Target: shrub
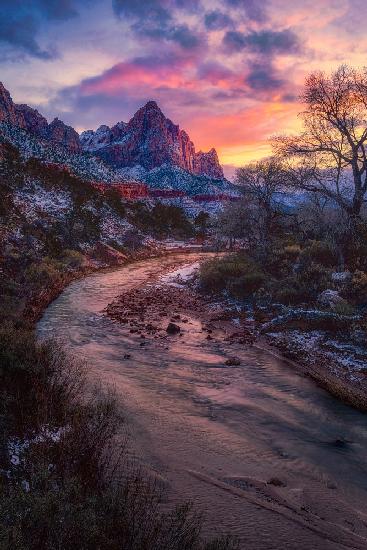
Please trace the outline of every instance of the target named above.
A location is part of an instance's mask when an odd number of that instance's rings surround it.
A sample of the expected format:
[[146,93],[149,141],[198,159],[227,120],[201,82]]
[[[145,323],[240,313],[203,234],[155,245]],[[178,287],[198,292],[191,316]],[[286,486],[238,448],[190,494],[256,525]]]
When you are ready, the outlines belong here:
[[356,310],[355,307],[347,302],[340,302],[333,307],[333,312],[341,316],[352,316],[356,314]]
[[300,255],[301,263],[306,264],[313,262],[321,265],[325,267],[332,267],[337,265],[338,261],[337,254],[335,250],[330,244],[325,241],[312,241],[308,246],[303,249]]
[[367,272],[357,270],[354,273],[345,293],[354,303],[359,304],[367,304]]
[[203,289],[208,292],[219,292],[226,290],[233,296],[237,298],[246,298],[258,290],[265,282],[266,276],[255,262],[243,254],[234,254],[222,258],[210,260],[201,265],[200,272],[200,283]]
[[265,274],[257,270],[253,270],[239,277],[229,281],[227,285],[227,289],[232,296],[239,299],[246,298],[252,295],[262,287],[266,280]]
[[[228,550],[236,547],[230,539],[225,538],[205,543],[201,537],[202,518],[188,505],[184,505],[165,513],[160,506],[162,493],[157,486],[132,467],[125,452],[125,438],[120,444],[122,419],[114,394],[95,388],[91,392],[86,383],[84,367],[76,362],[58,346],[51,343],[39,344],[31,331],[15,329],[11,324],[0,328],[1,401],[0,418],[1,423],[0,438],[0,548],[13,548],[17,550],[62,549],[122,548],[129,550],[159,550],[164,548],[194,550]],[[11,462],[9,448],[14,455]]]
[[277,287],[273,293],[273,300],[282,304],[287,305],[295,305],[307,302],[310,297],[309,292],[304,288],[300,286],[298,281],[295,277],[294,279],[287,279],[283,281],[277,283]]
[[126,209],[121,197],[121,196],[118,190],[114,188],[110,188],[105,191],[105,197],[106,201],[113,210],[122,218],[124,218],[126,214]]
[[86,260],[85,256],[81,253],[75,250],[70,249],[66,249],[61,252],[60,256],[60,260],[65,267],[71,269],[78,269],[82,267],[86,264]]
[[316,298],[318,293],[327,288],[330,283],[331,272],[322,265],[315,263],[311,263],[303,266],[297,273],[297,278],[300,286],[304,287],[305,290],[311,299]]
[[294,261],[298,258],[301,252],[301,248],[300,245],[296,244],[292,244],[284,247],[284,252],[285,256]]
[[36,287],[48,287],[61,278],[61,274],[62,264],[58,261],[47,257],[39,262],[35,262],[29,266],[26,270],[24,274],[24,279],[27,284],[32,285]]
[[175,206],[158,203],[151,210],[144,204],[139,202],[132,204],[131,209],[132,213],[130,217],[131,222],[142,230],[149,232],[159,237],[166,237],[171,236],[181,238],[192,237],[194,234],[194,228],[182,208]]

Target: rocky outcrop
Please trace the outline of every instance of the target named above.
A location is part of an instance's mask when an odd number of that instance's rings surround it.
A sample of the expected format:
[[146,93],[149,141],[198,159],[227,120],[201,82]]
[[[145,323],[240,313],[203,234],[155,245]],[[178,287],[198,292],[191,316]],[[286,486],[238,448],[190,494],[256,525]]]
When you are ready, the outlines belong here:
[[213,147],[209,152],[205,153],[200,151],[195,155],[194,164],[194,173],[200,175],[205,175],[211,177],[211,178],[222,179],[224,178],[223,170],[219,162],[218,156],[216,151]]
[[71,127],[66,125],[56,117],[50,125],[47,121],[37,110],[32,108],[25,104],[15,104],[6,88],[0,82],[0,122],[5,122],[28,131],[30,133],[47,142],[48,141],[63,147],[74,154],[82,151],[78,133]]
[[48,137],[49,126],[46,118],[41,115],[37,110],[32,108],[25,104],[21,104],[19,105],[15,105],[16,112],[24,119],[25,125],[25,129],[41,138],[45,139],[49,138]]
[[16,109],[16,105],[14,104],[10,95],[1,82],[0,83],[0,122],[4,122],[20,127],[24,129],[26,128],[24,117],[21,112]]
[[82,151],[82,149],[79,138],[79,135],[71,126],[65,125],[62,121],[57,118],[55,118],[51,123],[48,128],[48,137],[47,139],[51,142],[62,146],[72,153],[78,153]]
[[218,160],[217,152],[213,149],[207,153],[200,152],[196,154],[194,145],[187,133],[165,116],[155,101],[150,101],[139,110],[128,123],[120,122],[113,127],[101,126],[94,132],[90,130],[82,133],[80,137],[81,143],[84,150],[93,153],[115,168],[133,167],[139,165],[147,170],[151,170],[165,164],[177,166],[197,175],[206,175],[212,178],[223,178],[223,172]]

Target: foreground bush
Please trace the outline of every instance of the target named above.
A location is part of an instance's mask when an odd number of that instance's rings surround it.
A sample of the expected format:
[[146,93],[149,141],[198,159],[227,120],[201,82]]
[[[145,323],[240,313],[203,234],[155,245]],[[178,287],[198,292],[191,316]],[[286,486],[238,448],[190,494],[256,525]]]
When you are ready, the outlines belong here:
[[122,417],[114,395],[98,388],[89,388],[85,376],[84,368],[55,344],[37,344],[32,331],[16,328],[11,324],[0,329],[1,430],[0,435],[0,548],[16,550],[92,549],[161,550],[165,549],[222,550],[235,548],[229,538],[205,543],[201,537],[202,519],[188,504],[168,512],[163,512],[160,507],[161,491],[128,462]]

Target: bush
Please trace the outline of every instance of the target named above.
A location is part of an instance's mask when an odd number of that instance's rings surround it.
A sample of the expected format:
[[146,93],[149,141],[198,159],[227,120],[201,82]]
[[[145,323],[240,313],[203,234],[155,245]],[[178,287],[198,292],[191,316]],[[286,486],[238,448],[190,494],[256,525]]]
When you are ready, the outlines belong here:
[[246,298],[252,295],[262,287],[266,280],[266,276],[261,271],[253,270],[235,279],[228,281],[227,288],[229,292],[233,297],[241,299]]
[[126,209],[121,197],[121,196],[118,190],[114,188],[110,188],[105,191],[105,198],[110,207],[122,218],[124,218],[126,214]]
[[273,301],[289,306],[307,302],[310,297],[309,292],[305,288],[301,286],[296,278],[291,279],[286,279],[283,281],[276,283],[277,287],[273,292]]
[[77,363],[57,345],[51,343],[39,344],[31,331],[15,329],[11,324],[0,328],[1,427],[0,434],[0,548],[13,548],[17,550],[91,549],[96,548],[135,550],[159,550],[164,548],[194,550],[228,550],[236,546],[227,538],[205,543],[201,537],[202,518],[189,506],[185,505],[166,513],[161,510],[161,492],[157,486],[134,469],[127,459],[125,438],[121,442],[121,415],[114,394],[95,388],[91,392],[86,382],[84,367]]
[[301,248],[300,245],[296,244],[291,244],[293,245],[288,245],[284,247],[284,252],[285,256],[294,261],[298,258],[301,252]]
[[35,262],[29,266],[26,270],[24,274],[24,279],[25,283],[31,286],[40,287],[49,287],[57,281],[61,279],[61,272],[62,266],[61,262],[51,258],[47,257],[38,262]]
[[61,252],[59,259],[66,268],[75,270],[85,266],[86,262],[85,256],[81,253],[75,250],[70,249],[66,249]]
[[354,273],[349,285],[348,286],[345,294],[352,299],[355,304],[367,304],[367,272],[357,270]]
[[131,206],[132,214],[130,218],[131,222],[142,230],[153,234],[158,237],[169,237],[184,238],[191,237],[195,234],[193,226],[187,217],[183,209],[179,207],[171,205],[167,205],[160,203],[157,204],[151,209],[142,203],[136,203]]
[[337,254],[335,250],[330,244],[325,241],[312,241],[308,246],[303,249],[300,255],[300,259],[302,264],[306,264],[313,262],[329,268],[336,266],[338,263],[338,258]]
[[300,286],[304,288],[305,292],[309,297],[311,299],[315,299],[320,292],[324,290],[330,286],[331,272],[322,265],[314,263],[310,263],[312,264],[303,265],[301,269],[297,272],[297,279]]
[[343,302],[336,304],[333,308],[333,312],[338,315],[343,316],[354,316],[356,313],[356,309],[352,305],[347,302]]
[[210,260],[201,265],[200,270],[200,283],[203,289],[208,292],[220,292],[224,290],[228,291],[231,296],[238,298],[246,298],[255,292],[264,284],[266,277],[257,264],[252,260],[243,254],[234,254],[222,258]]

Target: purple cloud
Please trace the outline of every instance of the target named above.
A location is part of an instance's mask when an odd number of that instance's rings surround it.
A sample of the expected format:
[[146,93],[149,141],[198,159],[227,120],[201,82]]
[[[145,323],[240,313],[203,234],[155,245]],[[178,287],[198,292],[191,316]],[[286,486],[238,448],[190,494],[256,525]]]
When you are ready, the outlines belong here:
[[227,31],[223,39],[223,43],[226,50],[231,53],[246,50],[254,53],[272,55],[282,53],[294,54],[299,52],[300,48],[300,42],[296,34],[290,29],[286,29],[281,31],[266,30],[256,31],[247,34],[236,31]]
[[207,30],[222,30],[229,27],[233,25],[232,19],[226,14],[218,10],[214,10],[205,14],[204,22]]

